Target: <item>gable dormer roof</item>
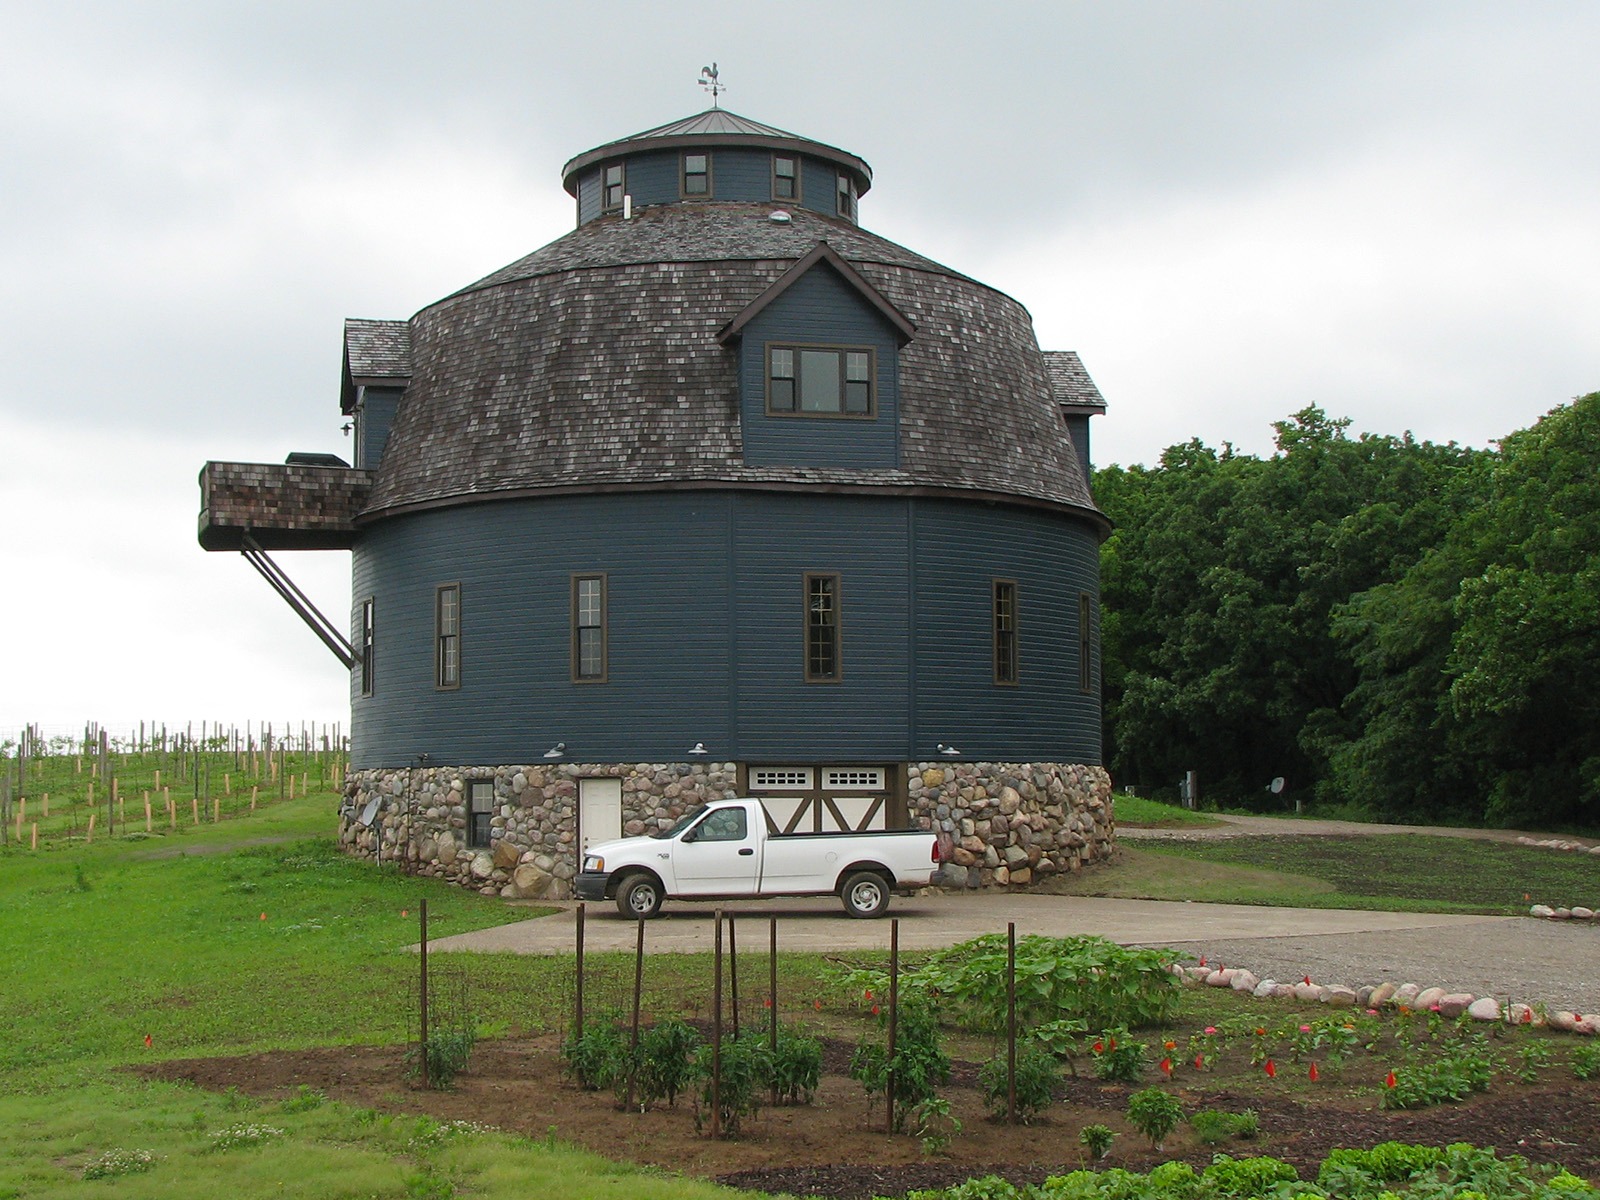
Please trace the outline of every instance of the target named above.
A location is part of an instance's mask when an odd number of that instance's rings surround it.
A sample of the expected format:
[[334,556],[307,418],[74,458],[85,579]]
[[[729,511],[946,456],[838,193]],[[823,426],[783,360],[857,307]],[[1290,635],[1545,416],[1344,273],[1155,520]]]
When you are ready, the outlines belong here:
[[1078,354],[1073,351],[1043,351],[1043,355],[1054,398],[1064,413],[1071,415],[1099,415],[1106,411],[1106,402],[1082,363]]
[[357,388],[370,386],[404,387],[412,375],[412,353],[410,323],[404,320],[371,320],[350,318],[344,324],[343,369],[341,409],[347,415],[355,409]]
[[738,313],[716,336],[723,345],[740,336],[744,327],[800,279],[819,264],[825,264],[833,270],[895,328],[902,345],[915,338],[916,327],[901,311],[825,242],[821,241]]

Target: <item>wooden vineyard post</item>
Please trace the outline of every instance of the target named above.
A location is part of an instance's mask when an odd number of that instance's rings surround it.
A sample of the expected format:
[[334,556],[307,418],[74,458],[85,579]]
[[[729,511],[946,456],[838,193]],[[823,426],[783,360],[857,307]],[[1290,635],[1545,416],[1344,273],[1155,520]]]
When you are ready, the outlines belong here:
[[1015,961],[1016,939],[1014,922],[1008,922],[1007,941],[1007,1118],[1008,1124],[1016,1124],[1016,1014]]
[[257,797],[258,789],[256,786],[252,786],[251,790],[250,809],[253,813],[256,809],[257,805]]
[[169,828],[173,830],[177,829],[175,810],[175,806],[170,793],[170,786],[164,789],[165,803],[169,818]]
[[86,831],[86,844],[92,843],[95,822],[97,814],[93,811],[90,811],[88,819],[88,823]]
[[722,1002],[723,914],[721,909],[715,911],[713,1008],[712,1027],[712,1050],[710,1137],[717,1138],[721,1136],[720,1083],[722,1020]]
[[143,800],[145,819],[145,828],[147,833],[152,832],[152,811],[150,797],[150,793],[146,790],[143,794]]
[[422,899],[419,908],[420,933],[419,974],[419,1015],[420,1035],[419,1058],[423,1090],[430,1090],[431,1084],[429,1057],[428,1000],[428,980],[427,965],[428,943],[427,920],[427,901]]
[[[778,1006],[777,933],[778,919],[775,914],[769,917],[769,1049],[775,1060],[778,1037]],[[774,1080],[771,1097],[771,1102],[775,1107],[779,1100],[778,1083]]]
[[637,922],[637,934],[629,1056],[629,1071],[625,1109],[631,1112],[634,1105],[640,1031],[640,1019],[645,932],[645,921],[641,917]]
[[575,927],[575,963],[574,1040],[581,1040],[584,1034],[584,980],[585,904],[580,901],[576,908]]
[[48,819],[49,815],[49,792],[44,792],[41,797],[41,819]]
[[891,939],[889,973],[889,1012],[887,1042],[887,1076],[886,1099],[887,1132],[893,1134],[895,1127],[895,1102],[896,1076],[894,1065],[897,1047],[898,963],[898,919],[891,919]]
[[197,796],[192,799],[192,816],[194,825],[198,826],[200,822],[199,809],[199,801]]
[[34,821],[31,825],[31,849],[37,852],[38,844],[38,823]]
[[213,797],[212,804],[212,817],[213,823],[220,823],[220,797]]
[[732,1034],[732,1040],[738,1041],[740,1034],[739,996],[736,945],[736,915],[730,912],[727,917],[728,935],[728,949]]

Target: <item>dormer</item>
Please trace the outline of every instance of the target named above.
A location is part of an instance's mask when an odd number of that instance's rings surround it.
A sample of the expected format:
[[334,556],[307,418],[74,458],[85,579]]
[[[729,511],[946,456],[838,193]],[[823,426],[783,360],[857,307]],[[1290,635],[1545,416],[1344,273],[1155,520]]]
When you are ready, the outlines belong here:
[[1107,406],[1100,392],[1084,367],[1078,354],[1072,351],[1045,351],[1043,355],[1054,398],[1074,447],[1086,483],[1090,478],[1091,463],[1089,421],[1091,417],[1104,414]]
[[833,467],[898,467],[898,351],[917,334],[913,322],[825,242],[821,242],[729,320],[717,336],[720,342],[737,350],[742,434],[745,464]]
[[353,423],[354,464],[357,469],[374,470],[380,461],[400,400],[412,374],[410,327],[407,321],[347,319],[344,328],[343,371],[340,409]]
[[605,217],[623,216],[637,208],[670,203],[768,202],[787,207],[801,207],[856,224],[859,198],[872,186],[872,171],[864,161],[849,153],[715,108],[694,116],[609,143],[570,160],[563,169],[563,186],[576,200],[578,225]]

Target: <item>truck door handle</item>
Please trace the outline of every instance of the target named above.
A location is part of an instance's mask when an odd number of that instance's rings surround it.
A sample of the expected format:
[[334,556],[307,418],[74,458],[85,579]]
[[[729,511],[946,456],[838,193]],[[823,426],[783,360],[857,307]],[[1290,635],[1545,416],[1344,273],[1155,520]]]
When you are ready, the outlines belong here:
[[747,848],[742,848],[737,851],[740,856],[750,856],[754,854],[753,848]]

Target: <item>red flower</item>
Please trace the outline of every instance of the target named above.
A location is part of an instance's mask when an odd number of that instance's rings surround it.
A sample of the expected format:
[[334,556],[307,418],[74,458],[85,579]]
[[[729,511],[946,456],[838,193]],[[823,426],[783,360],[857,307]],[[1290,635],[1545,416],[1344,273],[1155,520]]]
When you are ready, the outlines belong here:
[[1268,1078],[1275,1078],[1276,1072],[1275,1063],[1270,1058],[1265,1061],[1264,1071]]
[[153,1045],[153,1039],[150,1034],[146,1033],[143,1039],[144,1044],[147,1049],[151,1048]]
[[1317,1082],[1320,1076],[1317,1064],[1314,1062],[1310,1064],[1308,1073],[1310,1081]]
[[1169,1040],[1163,1043],[1163,1048],[1168,1051],[1176,1050],[1176,1042]]
[[871,1000],[873,997],[871,989],[866,989],[864,993],[864,998],[867,1000]]
[[1116,1047],[1116,1040],[1113,1036],[1109,1041],[1109,1048],[1114,1051]]
[[1204,1070],[1204,1054],[1196,1054],[1194,1061],[1194,1066],[1196,1070]]
[[1103,1053],[1105,1048],[1103,1041],[1097,1039],[1092,1048],[1095,1053]]
[[874,1004],[871,1009],[871,1014],[875,1016],[879,1015],[880,1009],[878,1005]]
[[814,1000],[814,1006],[815,1010],[819,1012],[822,1011],[822,1005],[820,1000]]
[[1198,961],[1198,966],[1205,967],[1207,962],[1206,958],[1203,954]]
[[770,997],[764,999],[763,1004],[764,1008],[770,1009],[772,1006],[772,1002]]
[[1303,978],[1303,982],[1307,985],[1311,985],[1311,979],[1309,975],[1305,975]]
[[1385,1085],[1391,1089],[1397,1086],[1397,1079],[1393,1070],[1390,1070],[1385,1077]]
[[1165,1074],[1170,1077],[1172,1070],[1172,1062],[1169,1056],[1162,1059],[1159,1065],[1159,1069]]

